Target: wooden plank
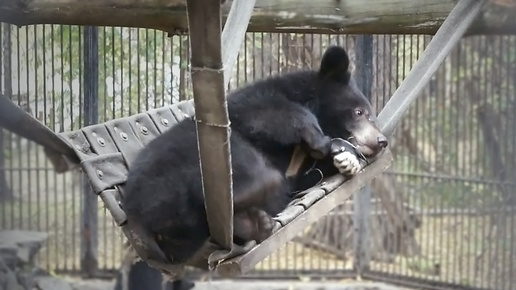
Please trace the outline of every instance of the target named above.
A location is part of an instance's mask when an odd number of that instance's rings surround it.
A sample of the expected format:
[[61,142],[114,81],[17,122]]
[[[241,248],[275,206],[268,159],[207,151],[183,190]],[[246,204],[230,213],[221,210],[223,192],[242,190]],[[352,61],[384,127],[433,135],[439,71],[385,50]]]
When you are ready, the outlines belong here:
[[54,152],[67,156],[70,161],[78,164],[79,160],[73,149],[49,128],[15,104],[6,96],[0,93],[0,127],[15,133],[20,136],[28,139]]
[[[258,32],[291,32],[365,34],[435,34],[456,3],[456,0],[427,0],[423,1],[405,0],[377,0],[373,1],[351,0],[256,0],[256,8],[251,19],[249,31]],[[136,27],[157,29],[171,33],[185,33],[188,29],[185,0],[112,0],[108,1],[98,0],[91,1],[73,0],[33,0],[29,1],[11,0],[1,0],[0,5],[0,21],[14,24],[19,26],[33,24],[65,24],[80,25]],[[491,3],[482,18],[477,19],[467,34],[485,34],[516,33],[516,17],[512,17],[515,7],[500,7],[495,3]],[[224,20],[228,15],[232,1],[228,0],[223,7]]]
[[224,80],[222,65],[221,38],[221,21],[220,2],[211,0],[188,0],[187,6],[189,18],[191,53],[191,66],[192,82],[196,117],[198,144],[204,196],[211,238],[224,249],[232,249],[233,227],[232,172],[229,137],[230,135],[227,102],[225,97]]
[[398,88],[378,116],[378,121],[380,128],[385,135],[390,136],[409,108],[420,94],[421,90],[427,85],[433,75],[440,65],[459,41],[480,13],[481,9],[488,1],[483,0],[460,0],[458,2],[430,42],[420,58],[413,67],[404,81]]
[[[296,236],[307,227],[328,213],[336,207],[346,202],[351,196],[355,192],[367,184],[380,173],[390,166],[392,162],[392,153],[387,149],[375,162],[368,166],[358,175],[344,183],[314,204],[292,221],[281,228],[270,237],[256,246],[244,255],[222,262],[217,266],[217,270],[220,275],[224,277],[233,277],[247,272],[252,269],[255,265],[271,254]],[[337,178],[343,178],[340,174],[329,180]]]

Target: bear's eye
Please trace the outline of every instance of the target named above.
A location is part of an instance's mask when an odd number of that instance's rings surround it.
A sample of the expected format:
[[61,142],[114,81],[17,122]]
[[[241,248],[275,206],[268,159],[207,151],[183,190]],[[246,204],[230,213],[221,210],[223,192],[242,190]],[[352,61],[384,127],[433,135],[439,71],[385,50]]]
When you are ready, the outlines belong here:
[[356,108],[355,113],[357,116],[362,116],[364,113],[365,112],[361,109],[357,109]]

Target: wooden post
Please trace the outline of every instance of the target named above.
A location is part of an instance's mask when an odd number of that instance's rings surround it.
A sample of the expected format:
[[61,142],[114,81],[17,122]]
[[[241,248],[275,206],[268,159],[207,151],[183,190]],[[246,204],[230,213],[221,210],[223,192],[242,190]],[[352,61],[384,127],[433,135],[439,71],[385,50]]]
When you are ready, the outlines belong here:
[[[353,199],[353,222],[354,238],[353,243],[354,263],[353,267],[359,277],[363,272],[369,270],[370,254],[370,225],[371,201],[371,187],[369,182],[361,190],[354,192]],[[371,96],[373,73],[373,59],[372,55],[373,37],[370,35],[361,35],[355,37],[356,70],[355,76],[356,76],[357,85],[362,91],[368,100],[371,100]]]
[[232,182],[232,171],[230,151],[230,126],[225,96],[224,79],[222,63],[221,38],[221,10],[219,1],[207,0],[187,0],[188,21],[190,30],[191,68],[199,153],[204,197],[211,238],[220,246],[226,249],[232,249],[233,219]]
[[208,218],[211,238],[220,246],[228,250],[232,249],[233,241],[233,200],[230,138],[231,134],[225,92],[242,43],[245,39],[245,35],[253,9],[255,0],[244,0],[234,1],[222,34],[221,31],[221,8],[218,1],[189,1],[187,3],[190,34],[190,45],[192,53],[192,80],[194,95],[195,114],[197,122],[197,134],[206,211]]
[[225,93],[239,50],[244,38],[255,1],[244,0],[234,1],[223,32],[221,34],[221,9],[219,1],[198,1],[188,0],[187,4],[192,58],[191,67],[199,152],[205,202],[211,238],[220,246],[228,250],[232,249],[233,225],[232,168],[231,166],[230,129]]

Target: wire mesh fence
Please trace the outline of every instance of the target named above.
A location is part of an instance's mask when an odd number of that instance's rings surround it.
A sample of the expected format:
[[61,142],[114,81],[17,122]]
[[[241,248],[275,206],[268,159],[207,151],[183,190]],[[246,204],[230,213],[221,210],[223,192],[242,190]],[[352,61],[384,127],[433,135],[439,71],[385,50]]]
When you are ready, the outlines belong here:
[[[368,219],[368,244],[364,246],[370,256],[366,277],[411,285],[424,285],[438,289],[452,285],[483,289],[514,289],[516,265],[516,194],[513,189],[516,184],[516,132],[512,125],[516,122],[516,36],[477,36],[464,39],[443,64],[400,125],[390,143],[395,159],[394,166],[373,181],[369,211],[360,212]],[[59,132],[73,130],[84,126],[89,104],[97,104],[98,122],[124,117],[192,97],[189,69],[188,36],[170,36],[158,31],[130,28],[98,28],[97,101],[85,99],[86,86],[90,84],[84,77],[86,49],[92,49],[84,35],[85,28],[74,26],[40,25],[17,28],[3,24],[0,32],[1,44],[0,91],[52,129]],[[85,196],[91,195],[80,172],[56,174],[39,146],[5,131],[0,131],[3,148],[0,152],[0,225],[2,229],[28,229],[49,232],[52,236],[39,258],[44,268],[59,272],[81,272],[81,244],[88,234],[81,226],[89,214],[85,209]],[[353,272],[354,204],[350,201],[310,227],[258,265],[249,275],[261,277],[333,276],[343,277]],[[355,60],[355,36],[300,34],[249,33],[242,47],[229,89],[272,75],[295,70],[317,67],[325,48],[331,43],[345,46]],[[410,70],[429,41],[431,36],[411,35],[374,35],[371,49],[373,53],[371,101],[379,112]],[[118,269],[124,255],[123,236],[100,202],[96,209],[98,243],[89,244],[97,251],[98,268],[102,270]]]
[[[489,289],[513,289],[516,282],[513,275],[516,259],[514,248],[516,229],[514,204],[516,196],[514,191],[516,167],[514,143],[516,132],[513,127],[516,99],[515,94],[516,74],[514,56],[516,45],[514,37],[477,36],[464,39],[446,60],[402,123],[391,146],[396,156],[395,166],[375,181],[373,185],[378,196],[383,196],[381,212],[390,220],[390,224],[382,236],[372,239],[384,253],[371,262],[371,270],[376,273],[387,273],[412,278],[418,278]],[[397,37],[398,45],[396,64],[398,80],[403,78],[415,58],[413,46],[424,48],[430,37]],[[375,219],[373,214],[371,222],[373,230],[385,222],[384,218]],[[397,217],[392,217],[389,212],[396,213]],[[407,279],[417,283],[418,279]]]

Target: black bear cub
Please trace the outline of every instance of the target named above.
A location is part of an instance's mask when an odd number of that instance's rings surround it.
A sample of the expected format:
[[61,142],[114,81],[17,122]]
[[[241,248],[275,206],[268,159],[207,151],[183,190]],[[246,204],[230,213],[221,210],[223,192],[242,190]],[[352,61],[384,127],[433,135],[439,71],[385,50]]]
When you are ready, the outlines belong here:
[[[230,142],[232,158],[234,198],[234,230],[235,242],[240,244],[250,240],[263,241],[271,234],[273,222],[271,218],[281,212],[291,200],[292,192],[314,185],[314,181],[303,174],[314,167],[326,177],[339,173],[353,175],[361,169],[357,157],[347,152],[332,152],[331,143],[332,138],[340,138],[350,141],[359,153],[367,157],[376,156],[387,144],[387,139],[375,126],[375,115],[370,104],[353,81],[349,68],[349,58],[344,48],[332,46],[324,54],[318,71],[300,71],[267,78],[234,91],[228,97],[228,110],[231,123],[231,135]],[[196,125],[193,117],[184,120],[151,142],[138,155],[129,173],[122,202],[129,223],[137,223],[148,229],[155,240],[163,257],[171,264],[184,263],[200,249],[209,237],[209,232],[203,197],[196,134]],[[285,174],[296,146],[303,148],[308,156],[297,175],[286,179]]]

